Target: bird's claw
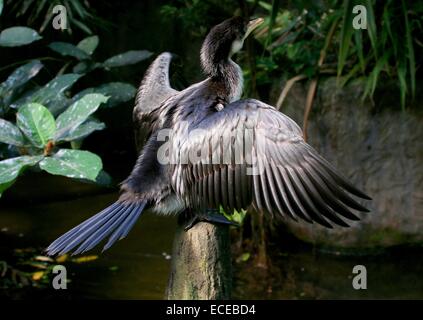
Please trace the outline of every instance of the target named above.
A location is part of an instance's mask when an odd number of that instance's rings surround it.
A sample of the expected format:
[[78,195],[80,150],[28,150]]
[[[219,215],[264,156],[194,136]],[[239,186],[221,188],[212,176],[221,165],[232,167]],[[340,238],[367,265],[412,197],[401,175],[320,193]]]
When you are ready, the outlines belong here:
[[193,227],[196,224],[200,222],[208,222],[214,224],[218,224],[231,225],[238,226],[238,224],[228,219],[223,215],[219,213],[215,213],[218,211],[216,210],[208,210],[203,213],[200,213],[195,215],[188,221],[186,226],[185,226],[184,230],[187,231]]

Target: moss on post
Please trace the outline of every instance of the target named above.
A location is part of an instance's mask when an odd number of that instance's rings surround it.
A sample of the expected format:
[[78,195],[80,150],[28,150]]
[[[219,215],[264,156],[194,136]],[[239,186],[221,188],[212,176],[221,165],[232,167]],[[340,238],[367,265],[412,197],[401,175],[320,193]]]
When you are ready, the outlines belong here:
[[202,222],[196,224],[190,230],[185,231],[183,225],[179,225],[175,235],[172,257],[171,269],[166,296],[167,299],[194,299],[198,300],[213,299],[228,299],[231,297],[232,277],[232,270],[229,231],[229,227],[224,225],[218,225]]

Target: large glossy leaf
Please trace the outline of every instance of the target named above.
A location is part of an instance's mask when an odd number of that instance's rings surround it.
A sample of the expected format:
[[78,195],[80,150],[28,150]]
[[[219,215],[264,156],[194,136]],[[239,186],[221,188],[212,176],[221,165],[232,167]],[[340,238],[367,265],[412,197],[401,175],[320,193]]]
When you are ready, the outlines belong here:
[[40,71],[43,65],[39,60],[33,60],[28,63],[19,67],[12,72],[7,79],[7,80],[2,83],[1,86],[3,89],[8,90],[17,88],[28,82],[32,78]]
[[101,103],[106,102],[108,98],[103,95],[99,94],[89,94],[75,102],[64,112],[57,118],[57,131],[55,136],[55,140],[59,141],[65,139],[70,132],[74,130],[80,125],[87,120],[90,115],[97,110]]
[[102,130],[106,127],[105,124],[95,119],[89,119],[71,131],[60,140],[65,141],[71,141],[84,138],[91,134],[93,132],[98,130]]
[[83,60],[85,61],[81,61],[74,66],[72,70],[73,73],[82,74],[90,72],[95,69],[103,66],[102,65],[101,63],[94,62],[91,60]]
[[96,48],[97,48],[99,42],[99,38],[96,34],[95,36],[91,36],[84,39],[78,43],[77,47],[85,52],[89,55],[92,55]]
[[102,161],[98,156],[90,152],[86,151],[66,149],[62,149],[52,156],[44,158],[40,163],[40,168],[52,174],[65,176],[71,178],[86,179],[94,181],[102,168]]
[[106,104],[101,107],[113,107],[121,103],[131,100],[135,96],[136,92],[136,88],[130,84],[121,82],[110,82],[112,83],[107,83],[94,88],[88,88],[80,92],[73,97],[72,100],[75,101],[79,99],[85,95],[89,93],[99,93],[110,97]]
[[44,65],[38,60],[34,60],[19,67],[12,72],[7,79],[7,80],[0,84],[0,95],[5,105],[9,105],[12,100],[15,93],[17,89],[26,83],[37,74],[41,69]]
[[24,146],[25,144],[25,139],[23,135],[19,129],[16,126],[10,122],[0,118],[0,142],[17,146]]
[[108,59],[103,63],[104,67],[108,68],[117,67],[134,64],[139,62],[148,58],[152,55],[152,52],[145,50],[141,50],[137,51],[133,50],[134,51],[129,51],[112,57]]
[[12,185],[16,179],[27,167],[35,165],[42,160],[43,156],[23,156],[0,161],[0,197],[1,193]]
[[64,42],[54,42],[48,45],[48,47],[54,51],[64,56],[71,56],[76,58],[80,60],[89,59],[90,57],[85,51],[72,44]]
[[65,74],[56,77],[49,82],[38,90],[28,95],[23,98],[13,102],[12,107],[17,108],[27,103],[32,102],[40,103],[41,104],[52,110],[55,109],[55,105],[58,104],[62,105],[65,100],[64,91],[71,87],[82,75],[76,74]]
[[0,0],[0,15],[1,15],[3,8],[3,4],[4,6],[3,0]]
[[36,31],[27,27],[18,26],[5,29],[0,33],[0,46],[10,47],[26,45],[31,43],[42,38]]
[[42,105],[35,103],[31,103],[20,108],[17,114],[17,124],[24,134],[30,140],[32,144],[40,148],[42,148],[46,145],[49,140],[53,139],[56,129],[56,124],[53,116],[47,108]]

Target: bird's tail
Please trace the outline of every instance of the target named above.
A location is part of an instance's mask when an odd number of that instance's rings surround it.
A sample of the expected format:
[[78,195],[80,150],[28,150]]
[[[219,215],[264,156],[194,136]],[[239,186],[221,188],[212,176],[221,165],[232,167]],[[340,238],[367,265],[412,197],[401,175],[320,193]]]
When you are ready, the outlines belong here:
[[117,241],[125,237],[131,229],[146,205],[145,201],[132,202],[126,201],[116,201],[115,203],[80,224],[67,232],[50,244],[46,251],[47,255],[61,255],[69,252],[77,246],[80,246],[71,254],[76,255],[88,251],[98,244],[103,239],[110,235],[109,239],[103,249],[106,250]]

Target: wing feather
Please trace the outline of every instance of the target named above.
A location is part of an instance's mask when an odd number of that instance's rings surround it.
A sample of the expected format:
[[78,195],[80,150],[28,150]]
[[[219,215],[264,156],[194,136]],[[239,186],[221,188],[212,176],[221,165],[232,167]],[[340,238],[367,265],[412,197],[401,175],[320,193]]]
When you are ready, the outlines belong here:
[[[209,143],[207,150],[222,153],[217,156],[208,155],[208,161],[218,159],[218,163],[213,163],[203,166],[195,164],[182,166],[180,170],[187,171],[183,176],[189,176],[193,179],[183,179],[184,192],[191,195],[197,205],[205,207],[222,207],[228,212],[253,205],[257,210],[265,211],[272,215],[287,216],[297,221],[299,218],[310,223],[316,222],[329,228],[334,224],[346,227],[349,225],[343,219],[356,220],[360,218],[352,211],[369,212],[365,207],[352,198],[354,196],[364,199],[371,198],[355,187],[303,140],[301,129],[297,126],[295,122],[272,107],[256,100],[248,99],[231,103],[222,110],[208,117],[195,127],[202,129],[194,139],[187,139],[180,145],[180,151],[187,154]],[[181,194],[181,197],[187,198],[186,194]],[[238,134],[244,130],[245,134]],[[229,150],[230,154],[224,154]]]

